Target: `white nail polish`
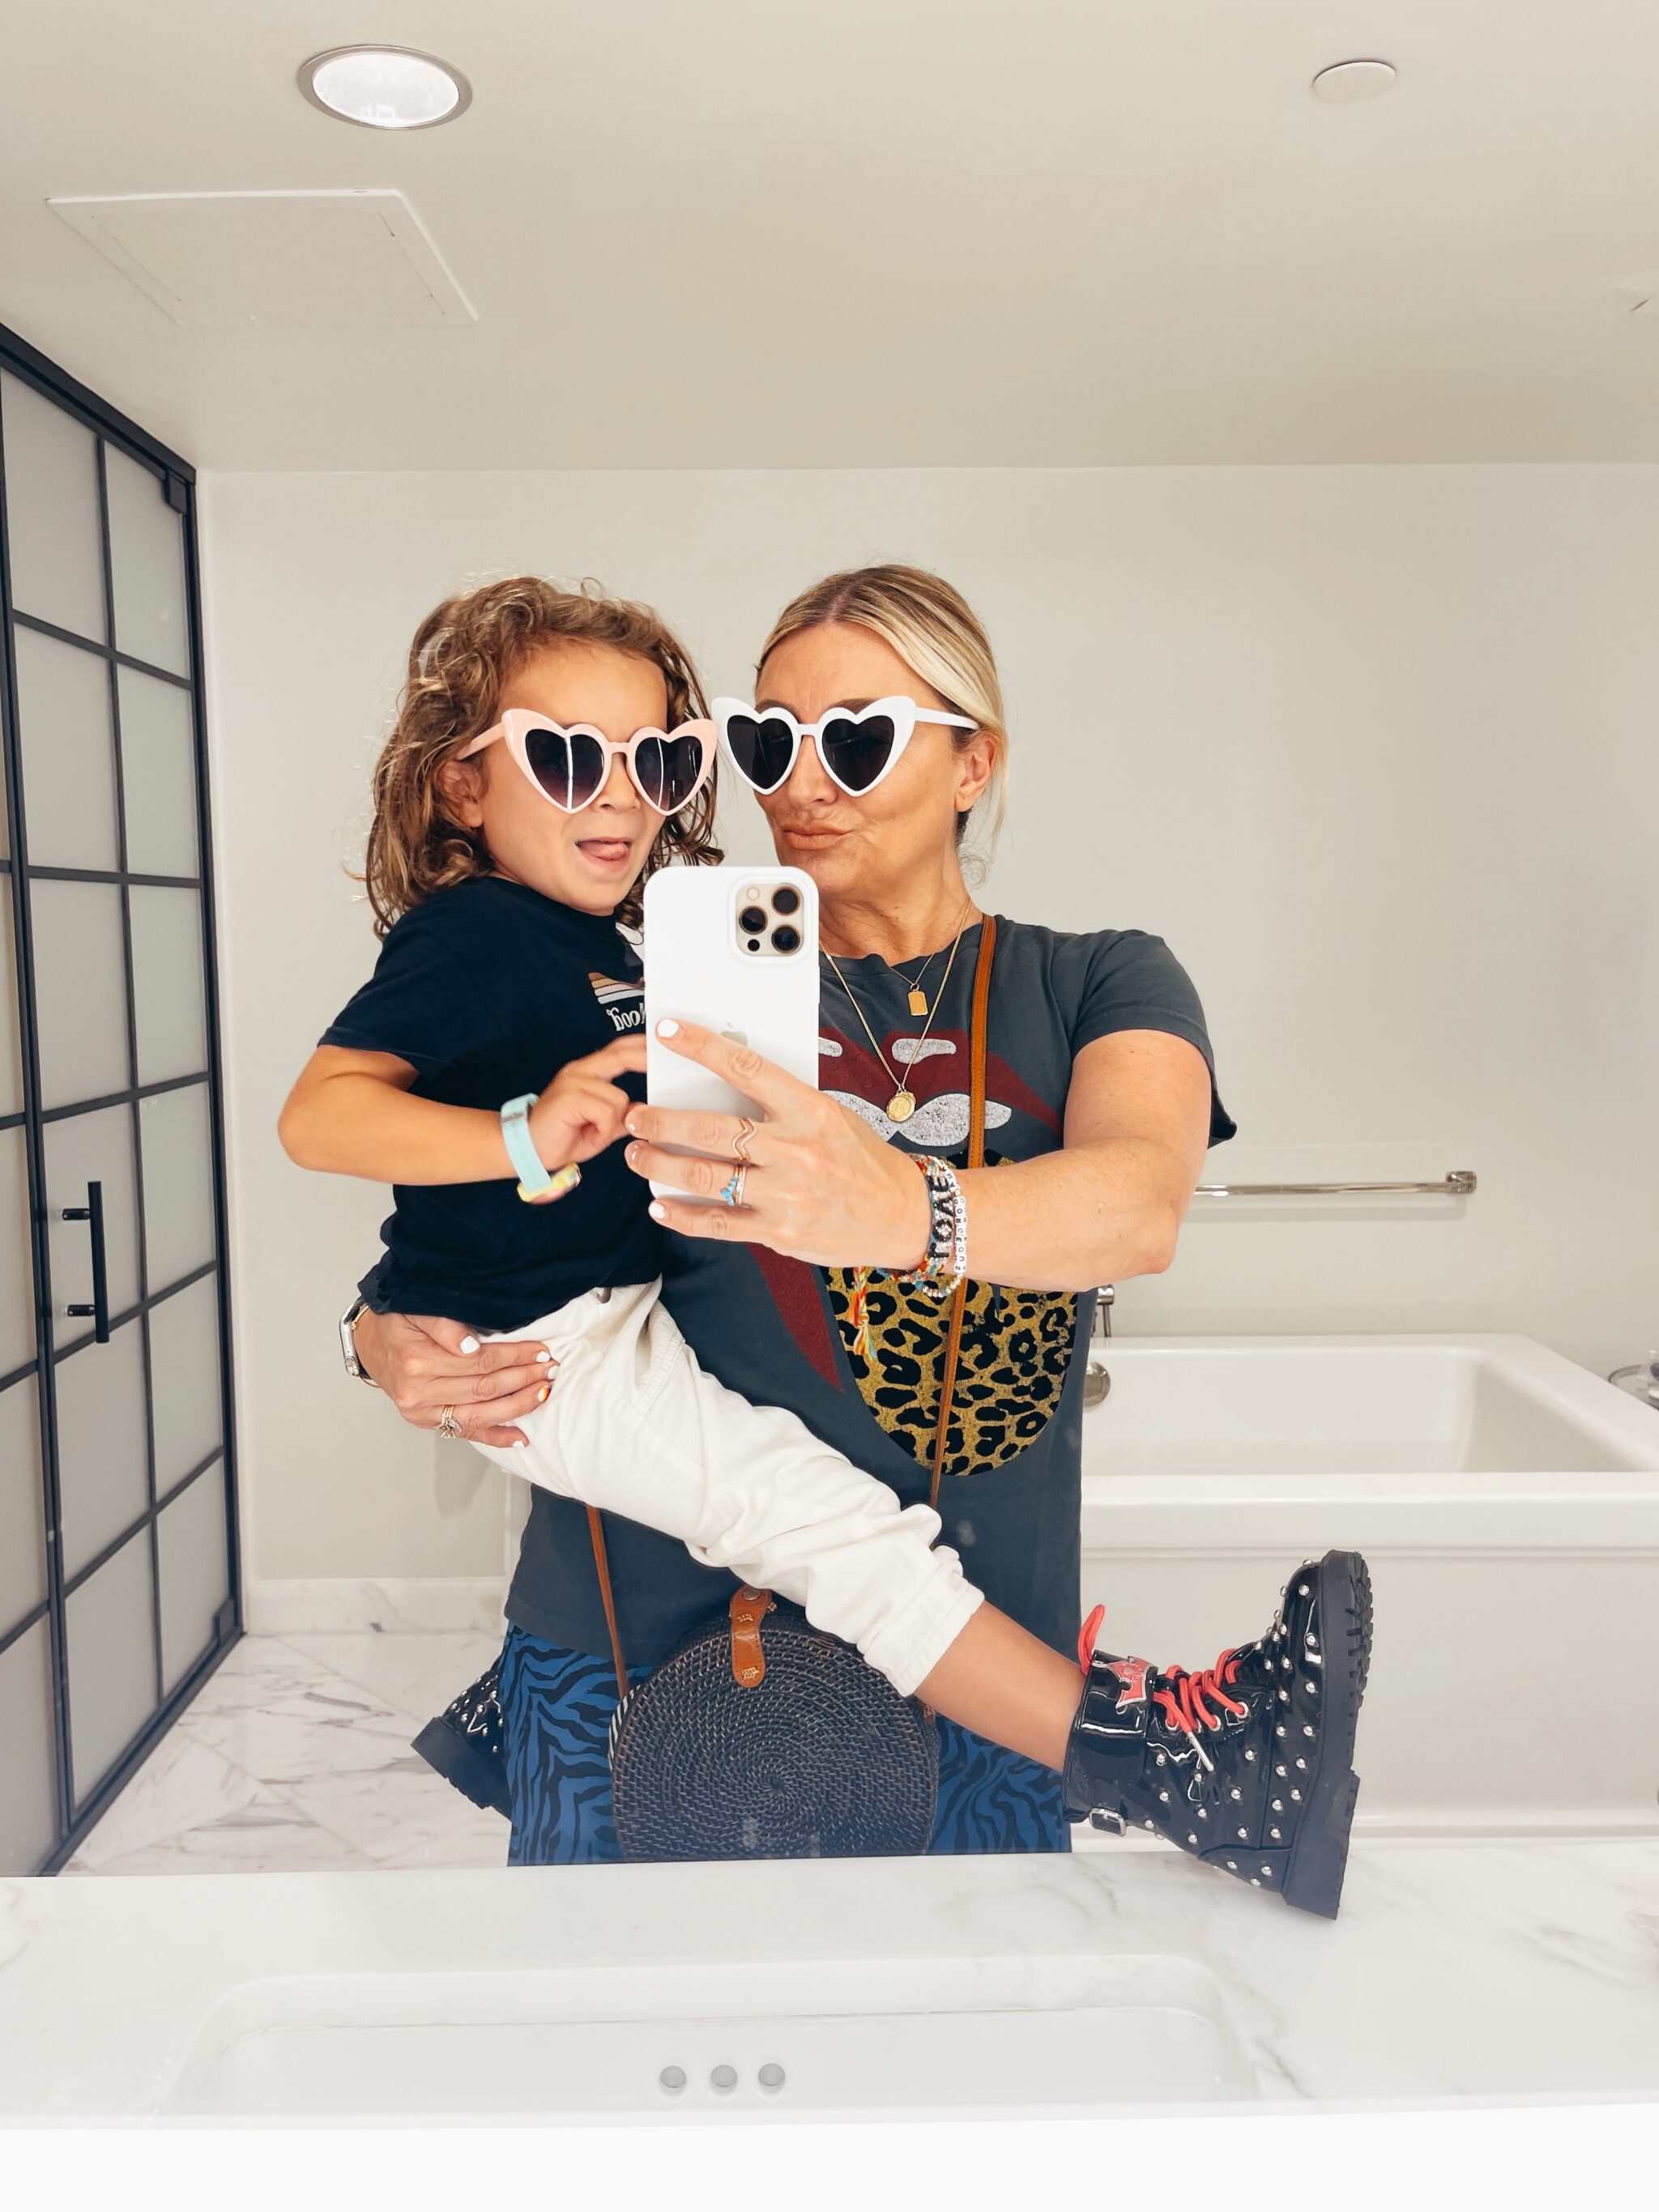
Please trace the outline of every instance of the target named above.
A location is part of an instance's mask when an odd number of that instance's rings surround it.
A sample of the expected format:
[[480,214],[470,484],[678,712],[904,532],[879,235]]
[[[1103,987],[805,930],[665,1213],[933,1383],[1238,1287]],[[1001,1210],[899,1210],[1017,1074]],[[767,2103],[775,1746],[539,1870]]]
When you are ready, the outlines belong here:
[[471,1355],[476,1353],[479,1348],[478,1340],[470,1335],[463,1339],[459,1349],[463,1354]]
[[550,1352],[544,1349],[535,1354],[537,1364],[546,1364],[550,1363],[551,1357]]
[[657,1026],[657,1032],[659,1036],[666,1038],[678,1034],[679,1026],[677,1021],[671,1018],[666,1018],[660,1020]]
[[653,1201],[648,1210],[652,1218],[659,1223],[665,1221],[665,1210],[661,1203]]

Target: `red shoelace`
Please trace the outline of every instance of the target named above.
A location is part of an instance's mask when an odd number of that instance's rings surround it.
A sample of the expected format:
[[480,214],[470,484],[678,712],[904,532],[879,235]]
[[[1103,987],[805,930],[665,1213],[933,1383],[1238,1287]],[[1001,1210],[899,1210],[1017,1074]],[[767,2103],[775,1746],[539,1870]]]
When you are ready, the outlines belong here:
[[[1200,1724],[1212,1732],[1222,1725],[1221,1720],[1208,1709],[1212,1702],[1237,1718],[1246,1716],[1249,1707],[1228,1694],[1244,1656],[1239,1649],[1223,1650],[1212,1666],[1194,1673],[1177,1667],[1163,1671],[1164,1684],[1152,1693],[1163,1708],[1167,1721],[1191,1735]],[[1104,1606],[1097,1606],[1084,1624],[1078,1641],[1080,1668],[1086,1678],[1104,1618]]]
[[1212,1702],[1236,1717],[1244,1717],[1249,1708],[1227,1692],[1237,1677],[1243,1655],[1237,1649],[1223,1651],[1212,1666],[1194,1673],[1176,1667],[1164,1671],[1163,1684],[1152,1692],[1170,1723],[1191,1735],[1200,1724],[1213,1732],[1222,1725],[1221,1718],[1209,1709]]

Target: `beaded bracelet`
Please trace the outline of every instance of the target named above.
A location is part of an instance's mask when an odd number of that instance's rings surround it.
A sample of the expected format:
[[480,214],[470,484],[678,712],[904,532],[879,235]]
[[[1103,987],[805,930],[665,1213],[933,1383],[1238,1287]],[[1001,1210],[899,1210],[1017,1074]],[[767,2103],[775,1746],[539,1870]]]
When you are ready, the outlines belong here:
[[[965,1201],[955,1173],[948,1163],[935,1157],[906,1154],[921,1172],[927,1187],[930,1211],[928,1237],[923,1260],[915,1269],[892,1273],[889,1279],[900,1287],[922,1290],[939,1298],[952,1291],[967,1273],[967,1222]],[[848,1316],[853,1330],[852,1349],[856,1356],[868,1362],[872,1357],[868,1298],[872,1267],[862,1265],[853,1271],[848,1298]]]
[[957,1176],[949,1163],[935,1156],[910,1156],[927,1182],[930,1207],[929,1230],[924,1257],[917,1267],[895,1278],[904,1287],[922,1289],[939,1297],[952,1289],[967,1273],[967,1218],[965,1201]]

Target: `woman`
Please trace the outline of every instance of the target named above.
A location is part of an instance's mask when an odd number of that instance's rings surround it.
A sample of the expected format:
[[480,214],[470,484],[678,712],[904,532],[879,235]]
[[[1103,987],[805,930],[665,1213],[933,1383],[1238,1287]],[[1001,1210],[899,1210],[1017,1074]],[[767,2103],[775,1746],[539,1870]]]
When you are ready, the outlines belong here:
[[[823,959],[820,1091],[767,1070],[767,1107],[738,1213],[668,1199],[665,1300],[702,1363],[732,1389],[787,1408],[908,1502],[925,1496],[943,1346],[938,1304],[869,1270],[907,1267],[927,1231],[922,1181],[888,1139],[898,1128],[923,1150],[958,1154],[968,1139],[968,1031],[980,921],[960,866],[963,830],[1004,779],[1009,740],[991,648],[970,610],[942,580],[909,568],[879,568],[831,577],[791,603],[762,650],[754,714],[727,720],[733,754],[758,790],[780,859],[808,869],[818,887]],[[960,1175],[972,1225],[971,1281],[940,1506],[945,1534],[988,1598],[1057,1651],[1074,1649],[1079,1577],[1081,1372],[1096,1285],[1166,1268],[1206,1149],[1235,1133],[1217,1095],[1200,1002],[1162,941],[1132,931],[1074,936],[1000,919],[990,1000],[984,1168]],[[538,1490],[511,1592],[500,1678],[516,1863],[614,1857],[605,1739],[617,1692],[582,1508]],[[458,1325],[363,1315],[357,1356],[410,1421],[429,1429],[452,1404],[469,1437],[508,1443],[545,1380],[523,1346],[460,1353]],[[1056,1773],[943,1723],[937,1852],[1066,1849],[1068,1832]],[[726,1601],[732,1585],[653,1530],[617,1522],[609,1556],[624,1648],[644,1672]],[[628,1164],[670,1188],[712,1194],[731,1172],[664,1148],[677,1143],[726,1151],[734,1134],[695,1117],[639,1108]],[[896,696],[970,725],[920,724],[901,748],[872,731],[827,765],[811,726],[825,713]],[[681,1042],[705,1058],[732,1048],[694,1032]]]

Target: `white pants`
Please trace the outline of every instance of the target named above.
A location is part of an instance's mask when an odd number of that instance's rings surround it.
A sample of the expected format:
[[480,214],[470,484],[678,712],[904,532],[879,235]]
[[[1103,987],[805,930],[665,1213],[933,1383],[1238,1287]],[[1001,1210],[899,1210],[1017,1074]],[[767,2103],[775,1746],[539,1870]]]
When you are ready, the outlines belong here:
[[912,1694],[982,1601],[952,1549],[934,1545],[942,1524],[927,1505],[902,1507],[895,1492],[822,1443],[791,1413],[745,1401],[703,1371],[659,1299],[660,1282],[587,1292],[532,1326],[490,1340],[544,1341],[559,1363],[547,1401],[516,1423],[529,1439],[526,1447],[477,1447],[497,1464],[550,1491],[657,1528],[683,1542],[696,1559],[801,1605],[814,1626],[848,1641],[905,1696]]

